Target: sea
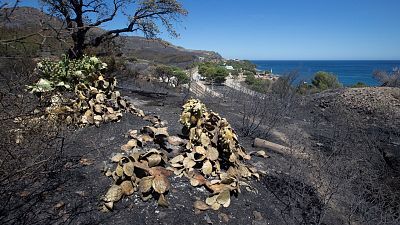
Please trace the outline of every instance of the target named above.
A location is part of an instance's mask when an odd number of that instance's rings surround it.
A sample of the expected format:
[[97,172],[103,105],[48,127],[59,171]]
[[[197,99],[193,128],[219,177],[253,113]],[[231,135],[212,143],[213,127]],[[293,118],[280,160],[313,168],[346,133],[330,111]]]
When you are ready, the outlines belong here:
[[258,70],[267,71],[272,71],[273,74],[280,75],[284,75],[294,71],[298,73],[297,82],[310,82],[314,74],[319,71],[323,71],[330,72],[336,75],[341,83],[346,86],[350,86],[358,82],[362,82],[370,86],[376,86],[380,84],[373,77],[373,72],[377,70],[391,72],[396,69],[400,69],[400,60],[322,60],[307,60],[303,61],[299,60],[251,60],[256,65]]

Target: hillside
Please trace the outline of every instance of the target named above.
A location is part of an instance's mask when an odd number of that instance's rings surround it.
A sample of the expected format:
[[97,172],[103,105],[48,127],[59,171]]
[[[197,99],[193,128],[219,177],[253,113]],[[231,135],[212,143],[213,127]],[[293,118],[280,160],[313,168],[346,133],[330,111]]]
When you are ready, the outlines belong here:
[[[15,10],[7,20],[4,16],[7,9],[0,10],[0,41],[12,40],[16,38],[20,38],[17,42],[13,41],[0,44],[0,56],[28,56],[35,57],[40,56],[59,55],[65,52],[65,51],[69,45],[70,41],[63,36],[59,31],[64,31],[62,22],[56,18],[48,15],[35,8],[25,7],[20,8],[16,8]],[[65,39],[66,42],[59,41],[58,38]],[[39,34],[37,33],[42,30],[46,30]]]
[[[32,36],[20,43],[16,47],[4,46],[0,46],[0,55],[5,55],[9,56],[16,55],[26,55],[27,51],[29,55],[36,56],[58,55],[64,52],[71,44],[71,40],[65,35],[66,31],[62,29],[63,23],[56,18],[46,14],[35,8],[25,7],[20,7],[14,11],[10,20],[4,20],[0,25],[0,39],[4,40],[29,35],[39,31],[41,28],[48,29],[45,35],[52,36],[43,41],[43,36],[37,35]],[[203,60],[210,61],[221,60],[222,58],[218,53],[210,51],[196,50],[186,49],[161,40],[150,40],[142,37],[134,36],[122,36],[115,39],[116,46],[120,46],[120,51],[127,57],[146,60],[156,63],[169,64],[181,66],[185,66],[194,62]],[[67,40],[64,44],[57,41],[56,36]],[[93,33],[105,32],[101,29],[92,30]],[[96,50],[101,54],[107,54],[101,50]]]
[[126,36],[120,38],[121,50],[124,55],[152,61],[159,63],[166,64],[185,65],[189,64],[193,62],[204,60],[209,61],[218,61],[223,59],[218,53],[210,51],[196,50],[192,50],[183,48],[164,41],[156,40],[150,40],[142,37],[132,36]]
[[[128,224],[134,222],[141,224],[303,224],[345,224],[351,219],[350,224],[378,224],[380,219],[390,221],[384,224],[398,224],[399,218],[395,212],[399,210],[399,147],[400,96],[397,88],[351,88],[334,90],[303,97],[294,102],[290,111],[276,127],[274,133],[268,140],[291,147],[280,152],[265,148],[269,158],[254,157],[248,162],[264,173],[259,180],[246,181],[241,188],[242,192],[236,196],[232,195],[231,206],[218,210],[196,211],[193,207],[195,201],[205,198],[207,191],[202,188],[192,188],[186,178],[171,177],[171,189],[168,195],[170,207],[160,207],[153,201],[143,202],[138,194],[127,197],[115,204],[113,212],[103,213],[98,210],[100,199],[109,187],[111,179],[100,173],[105,164],[129,140],[128,132],[152,123],[126,113],[120,122],[103,124],[99,127],[88,127],[66,132],[60,159],[49,163],[49,168],[55,171],[41,180],[24,180],[21,186],[7,184],[2,186],[3,196],[11,196],[0,210],[0,220],[6,224]],[[172,92],[164,96],[137,94],[128,90],[144,88],[132,78],[120,81],[125,88],[120,93],[149,115],[157,115],[168,124],[169,135],[180,135],[182,127],[179,121],[184,94]],[[208,107],[227,119],[238,133],[240,142],[248,152],[261,150],[252,146],[253,138],[241,134],[243,94],[222,85],[214,89],[221,97],[198,96]],[[154,84],[148,84],[153,91],[162,88]],[[4,90],[4,95],[9,96],[16,89]],[[4,117],[9,115],[8,109],[0,111]],[[275,103],[268,98],[268,104],[274,109]],[[30,144],[27,152],[33,152]],[[12,178],[19,178],[12,173]]]

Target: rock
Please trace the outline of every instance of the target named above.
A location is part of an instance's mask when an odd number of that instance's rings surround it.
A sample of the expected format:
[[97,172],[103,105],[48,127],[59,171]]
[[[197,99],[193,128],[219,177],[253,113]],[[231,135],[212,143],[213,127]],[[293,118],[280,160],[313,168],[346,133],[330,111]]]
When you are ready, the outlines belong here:
[[206,219],[207,224],[213,224],[213,223],[210,218],[208,214],[206,213],[204,217],[205,221]]
[[219,213],[218,216],[221,221],[225,223],[228,223],[230,219],[228,215],[224,213]]
[[76,191],[75,193],[80,196],[82,197],[86,197],[87,195],[85,191]]
[[64,207],[65,205],[66,204],[62,201],[58,202],[54,207],[56,209],[60,209]]
[[253,215],[255,220],[260,221],[263,219],[262,214],[261,213],[257,211],[253,211]]

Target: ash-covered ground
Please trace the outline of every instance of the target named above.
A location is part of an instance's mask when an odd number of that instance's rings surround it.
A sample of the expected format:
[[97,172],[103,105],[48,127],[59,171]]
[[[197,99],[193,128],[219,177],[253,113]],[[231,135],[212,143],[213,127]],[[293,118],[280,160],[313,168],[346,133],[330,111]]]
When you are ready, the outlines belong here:
[[[159,207],[155,201],[144,202],[136,195],[125,197],[116,204],[113,212],[105,213],[99,211],[100,199],[112,183],[111,179],[103,175],[101,171],[105,162],[109,162],[111,155],[121,151],[120,147],[129,140],[127,134],[130,129],[138,129],[150,123],[126,113],[120,122],[103,124],[99,127],[90,127],[69,131],[64,140],[62,168],[56,173],[36,181],[26,189],[27,193],[37,192],[34,198],[21,196],[20,200],[29,203],[31,207],[21,207],[12,211],[2,211],[4,218],[12,218],[13,213],[20,216],[9,222],[24,224],[283,224],[353,224],[353,220],[361,224],[376,220],[375,214],[384,214],[392,218],[394,225],[398,214],[392,212],[399,207],[399,200],[400,118],[400,96],[398,89],[382,88],[368,88],[366,89],[344,89],[298,98],[272,130],[268,140],[289,147],[285,152],[276,152],[265,149],[270,158],[254,157],[248,162],[265,173],[260,180],[245,181],[251,186],[241,188],[242,192],[237,196],[232,197],[231,205],[218,211],[194,212],[193,203],[197,200],[204,200],[209,193],[202,188],[192,187],[187,179],[170,177],[172,187],[166,197],[171,205],[167,208]],[[128,80],[124,80],[120,85],[124,87],[121,92],[146,114],[157,115],[168,122],[168,130],[171,135],[180,135],[182,126],[179,121],[182,104],[188,96],[184,93],[163,89],[158,89],[168,94],[140,93],[141,87]],[[215,88],[221,93],[225,93],[225,97],[220,99],[203,98],[208,108],[227,118],[239,135],[239,140],[247,151],[259,150],[251,147],[255,136],[243,136],[240,131],[243,111],[229,94],[235,92],[224,86]]]

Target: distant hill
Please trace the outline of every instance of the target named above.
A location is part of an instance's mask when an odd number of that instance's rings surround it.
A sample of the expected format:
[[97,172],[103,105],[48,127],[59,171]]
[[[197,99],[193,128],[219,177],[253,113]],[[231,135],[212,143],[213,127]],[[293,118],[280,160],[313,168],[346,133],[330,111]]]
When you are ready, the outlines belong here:
[[[142,37],[132,36],[122,36],[115,39],[117,46],[120,46],[120,51],[123,56],[136,58],[157,63],[184,66],[199,61],[218,61],[223,59],[218,53],[210,51],[196,50],[191,50],[183,48],[161,40],[150,40]],[[0,11],[0,39],[9,39],[18,36],[28,35],[44,27],[50,29],[49,34],[55,34],[56,30],[62,27],[63,23],[55,17],[46,14],[35,8],[27,7],[20,7],[15,10],[9,20],[4,20],[1,15],[5,13]],[[24,45],[18,46],[17,49],[7,48],[0,46],[0,55],[10,55],[17,54],[22,50],[25,56],[28,47],[29,53],[37,56],[44,55],[58,55],[65,51],[71,44],[71,39],[64,43],[59,43],[59,41],[53,38],[49,38],[41,49],[37,44],[32,44],[28,42],[37,42],[42,37],[30,37]],[[94,33],[100,33],[105,31],[100,28],[92,31]],[[103,54],[107,54],[107,52],[99,52]]]
[[177,65],[188,64],[198,61],[204,60],[209,61],[218,61],[223,59],[218,53],[210,51],[195,50],[191,50],[176,46],[164,41],[160,40],[150,40],[142,37],[132,36],[126,36],[120,38],[121,50],[124,55],[131,56],[159,63],[166,64],[173,64]]
[[[4,18],[5,12],[10,9],[4,9],[0,10],[0,40],[8,40],[21,37],[27,37],[16,43],[15,42],[7,44],[0,44],[0,56],[22,56],[27,57],[48,56],[52,54],[57,55],[61,54],[71,45],[68,40],[65,44],[61,42],[56,38],[52,38],[57,36],[56,34],[59,29],[63,27],[63,23],[55,17],[50,16],[37,9],[28,7],[21,7],[16,9],[9,18]],[[42,29],[48,29],[44,33],[47,37],[43,42],[43,37],[39,35],[33,35]]]
[[0,11],[0,24],[2,27],[18,29],[27,29],[31,31],[37,30],[41,25],[41,21],[44,24],[50,24],[56,27],[61,27],[62,23],[58,18],[49,15],[35,8],[29,7],[18,7],[12,12],[11,16],[7,19],[4,17],[5,13],[11,9],[5,8]]

